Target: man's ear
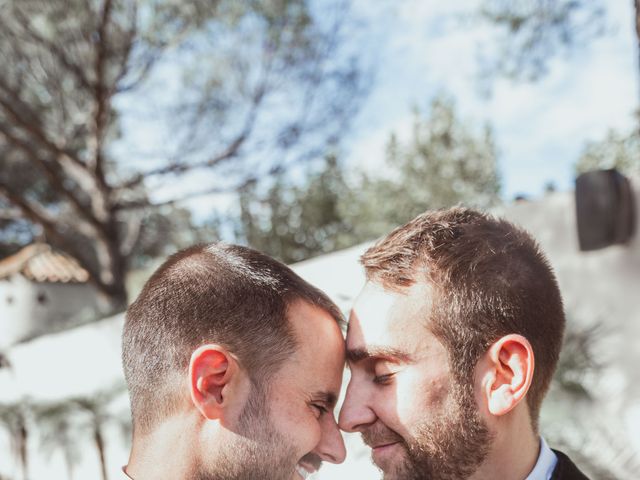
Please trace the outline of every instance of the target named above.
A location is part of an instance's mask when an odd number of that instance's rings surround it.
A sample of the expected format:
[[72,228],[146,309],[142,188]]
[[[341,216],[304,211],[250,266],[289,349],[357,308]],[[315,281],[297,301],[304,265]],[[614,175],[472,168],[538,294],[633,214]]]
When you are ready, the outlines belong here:
[[489,412],[494,415],[499,416],[506,414],[518,405],[526,395],[531,385],[534,371],[534,354],[532,346],[525,337],[515,334],[510,334],[501,338],[492,345],[486,354],[487,358],[485,373],[483,377],[483,392],[486,399]]
[[223,346],[211,344],[201,346],[192,353],[189,366],[189,383],[191,398],[194,404],[206,419],[220,419],[231,400],[229,397],[232,393],[232,383],[238,374],[239,366],[236,359]]

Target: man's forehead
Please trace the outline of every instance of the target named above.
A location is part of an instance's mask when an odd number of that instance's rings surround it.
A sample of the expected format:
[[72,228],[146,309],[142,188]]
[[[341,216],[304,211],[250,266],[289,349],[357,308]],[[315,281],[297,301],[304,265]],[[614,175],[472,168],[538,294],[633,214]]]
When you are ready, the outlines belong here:
[[290,309],[289,316],[298,345],[286,373],[290,379],[296,378],[300,385],[315,397],[326,397],[328,404],[339,392],[345,358],[345,346],[341,331],[334,318],[327,312],[321,309],[303,302],[293,304]]
[[355,301],[350,315],[347,339],[348,349],[354,341],[363,340],[368,344],[382,346],[394,339],[399,340],[406,336],[407,330],[413,330],[417,323],[425,326],[429,317],[431,302],[431,290],[429,286],[421,282],[399,291],[386,290],[382,285],[369,281],[365,285]]

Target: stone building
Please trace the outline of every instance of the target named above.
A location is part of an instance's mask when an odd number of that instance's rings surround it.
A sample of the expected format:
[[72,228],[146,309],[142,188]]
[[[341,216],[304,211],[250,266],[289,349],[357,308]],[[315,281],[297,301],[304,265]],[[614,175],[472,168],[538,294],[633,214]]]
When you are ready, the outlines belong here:
[[95,319],[97,307],[97,295],[95,289],[88,283],[89,275],[74,259],[42,243],[34,243],[24,248],[17,253],[0,261],[0,350],[14,344],[47,333]]

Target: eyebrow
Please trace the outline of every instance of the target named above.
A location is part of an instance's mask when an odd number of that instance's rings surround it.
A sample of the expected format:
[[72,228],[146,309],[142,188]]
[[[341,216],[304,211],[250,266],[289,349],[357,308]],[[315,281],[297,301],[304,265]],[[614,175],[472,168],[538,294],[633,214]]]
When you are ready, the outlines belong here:
[[312,394],[314,400],[322,402],[328,405],[329,407],[334,408],[337,402],[337,395],[331,392],[323,391],[319,391]]
[[412,356],[406,352],[397,348],[380,346],[372,346],[364,348],[347,349],[346,355],[348,363],[358,363],[364,360],[375,358],[386,358],[406,363],[412,362],[413,360]]

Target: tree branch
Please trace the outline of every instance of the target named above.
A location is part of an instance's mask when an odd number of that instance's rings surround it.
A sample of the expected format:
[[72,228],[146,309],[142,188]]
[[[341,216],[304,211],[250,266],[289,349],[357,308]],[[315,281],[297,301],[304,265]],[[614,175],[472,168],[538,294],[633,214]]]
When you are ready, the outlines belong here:
[[[259,108],[265,97],[267,92],[267,86],[272,67],[271,56],[267,56],[268,60],[264,63],[260,80],[251,98],[250,106],[246,116],[244,124],[239,133],[222,152],[204,161],[192,163],[169,163],[166,166],[140,173],[128,181],[118,187],[118,189],[130,189],[139,185],[147,178],[154,176],[162,176],[172,174],[179,175],[194,170],[214,167],[237,156],[242,146],[250,136],[254,128]],[[135,202],[137,208],[141,208],[142,204],[139,202]]]
[[110,91],[106,84],[106,64],[108,55],[107,50],[108,41],[107,36],[107,30],[110,19],[112,7],[112,0],[105,0],[102,7],[100,17],[100,21],[98,29],[98,40],[94,65],[95,75],[95,83],[93,91],[95,104],[93,117],[94,129],[92,142],[94,151],[92,156],[93,164],[93,168],[98,187],[106,196],[108,189],[104,173],[103,143],[105,131],[107,124],[107,103],[110,96]]
[[130,15],[131,19],[131,28],[127,31],[126,36],[125,45],[122,53],[120,56],[120,60],[119,71],[114,80],[111,94],[118,93],[120,92],[118,85],[121,80],[125,77],[129,70],[129,61],[133,47],[134,41],[137,35],[137,24],[138,6],[137,2],[132,2],[132,10]]
[[107,292],[111,287],[102,281],[99,276],[89,262],[86,261],[84,254],[56,228],[57,219],[53,217],[44,209],[38,205],[23,198],[19,195],[14,193],[8,186],[0,182],[0,195],[4,196],[7,200],[18,208],[26,219],[42,227],[49,238],[62,247],[73,256],[88,273],[91,281],[101,290]]
[[106,83],[106,75],[108,56],[108,44],[107,31],[112,9],[112,0],[105,0],[100,10],[94,62],[93,66],[95,78],[95,82],[91,91],[94,105],[92,113],[91,130],[87,143],[88,149],[88,169],[96,188],[86,191],[90,198],[93,214],[108,229],[112,219],[109,213],[112,190],[107,183],[104,168],[104,141],[108,125],[109,113],[109,100],[113,92],[113,88],[109,88]]
[[640,0],[635,0],[634,3],[635,24],[636,40],[636,54],[638,62],[637,66],[640,71]]
[[50,215],[47,211],[38,205],[25,199],[11,191],[5,184],[0,183],[0,195],[3,195],[8,201],[14,205],[21,211],[25,218],[36,224],[41,225],[47,234],[56,240],[66,244],[66,239],[63,235],[59,233],[55,226],[55,218]]
[[16,208],[5,208],[3,207],[0,211],[0,220],[18,220],[22,218],[22,215],[20,214],[20,210]]
[[193,170],[208,167],[212,167],[225,160],[232,158],[237,155],[239,149],[246,139],[248,137],[243,131],[223,152],[205,161],[191,164],[187,163],[174,163],[155,169],[137,175],[119,187],[119,189],[131,189],[141,184],[146,178],[154,176],[161,176],[169,174],[181,174]]
[[[86,170],[86,165],[76,155],[62,147],[58,146],[46,136],[36,121],[30,121],[19,114],[17,110],[5,97],[0,95],[0,105],[10,118],[17,123],[19,127],[28,133],[46,149],[58,156],[66,157],[71,162]],[[0,89],[4,90],[13,101],[19,101],[20,110],[27,112],[32,119],[39,118],[31,110],[29,106],[25,104],[20,99],[18,92],[13,89],[0,76]]]
[[17,8],[14,13],[19,22],[20,26],[31,39],[37,43],[43,46],[71,73],[78,83],[81,86],[88,91],[92,91],[93,85],[80,67],[69,59],[64,51],[60,49],[58,44],[43,37],[29,26],[29,21]]
[[[161,55],[158,53],[149,53],[147,59],[143,62],[143,66],[139,69],[139,73],[137,74],[136,78],[130,81],[127,84],[118,86],[116,88],[115,93],[122,93],[130,91],[137,87],[147,76],[153,66],[157,60]],[[125,77],[122,75],[119,80]]]
[[266,87],[262,83],[253,96],[251,107],[248,113],[243,127],[240,132],[227,148],[217,155],[204,161],[192,163],[173,163],[156,169],[141,173],[137,175],[119,187],[119,189],[130,189],[141,184],[147,178],[153,176],[162,176],[170,174],[182,174],[193,170],[213,167],[238,155],[240,149],[245,142],[249,137],[253,129],[255,123],[257,112],[266,92]]
[[264,173],[250,175],[246,177],[241,181],[231,186],[223,187],[215,187],[192,192],[180,197],[153,203],[148,200],[140,200],[127,202],[123,202],[115,206],[116,211],[122,211],[149,208],[156,208],[164,206],[173,205],[192,199],[208,195],[217,194],[229,193],[237,191],[259,181],[262,178],[276,175],[282,172],[284,168],[281,164],[273,167],[268,171]]
[[56,192],[60,193],[67,199],[78,214],[86,220],[86,225],[83,232],[90,234],[96,233],[101,230],[103,226],[98,222],[96,218],[89,214],[88,209],[80,200],[72,189],[66,187],[57,170],[51,163],[42,159],[32,145],[16,136],[4,125],[0,124],[0,133],[12,144],[26,153],[32,162],[36,164],[47,176],[51,185]]
[[127,226],[124,237],[120,245],[120,251],[122,255],[128,258],[132,253],[133,250],[138,242],[142,228],[142,215],[138,213],[132,213],[127,220]]

